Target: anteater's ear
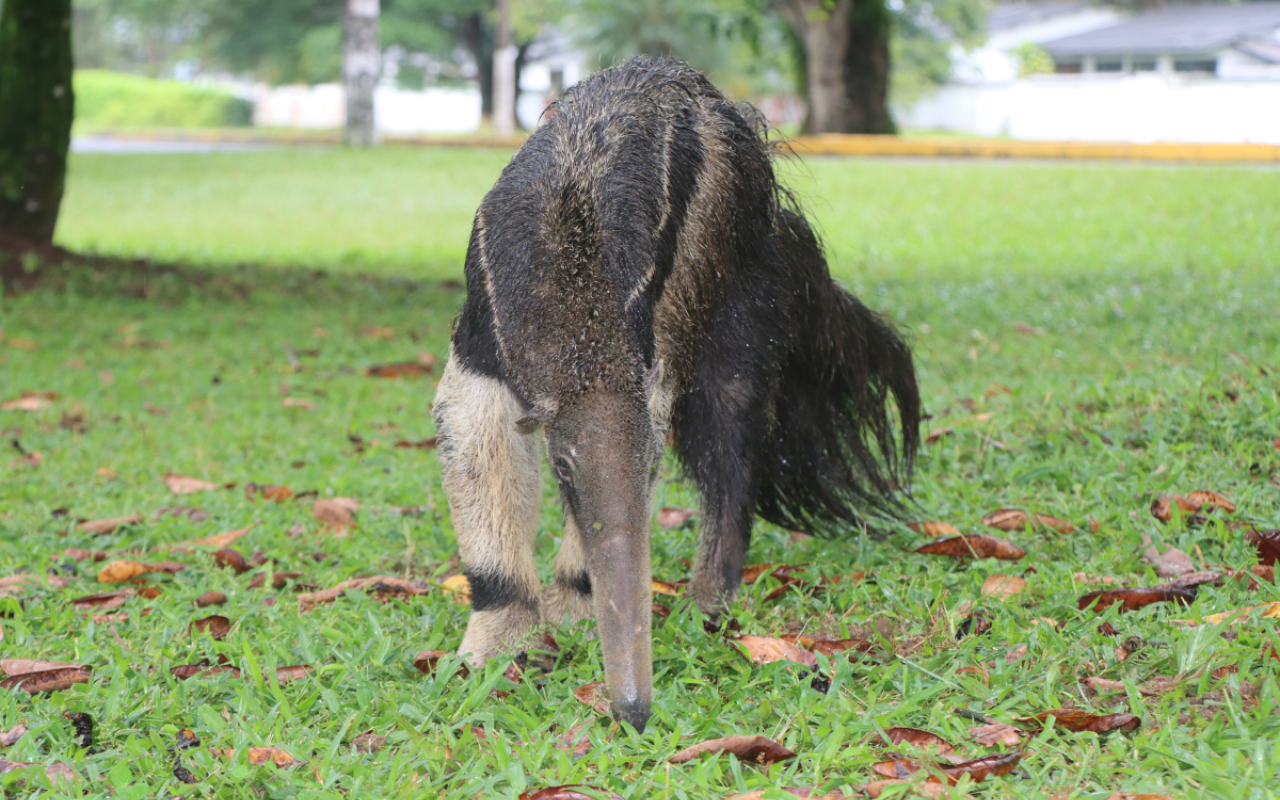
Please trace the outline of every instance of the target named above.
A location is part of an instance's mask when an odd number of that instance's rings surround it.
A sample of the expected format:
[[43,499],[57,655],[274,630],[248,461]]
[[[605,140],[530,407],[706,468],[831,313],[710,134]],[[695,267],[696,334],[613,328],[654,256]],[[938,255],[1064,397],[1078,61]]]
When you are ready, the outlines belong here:
[[549,424],[555,419],[557,408],[556,404],[552,401],[543,400],[532,405],[523,416],[518,419],[515,424],[518,431],[522,434],[532,434],[541,426]]
[[657,359],[647,374],[645,379],[644,386],[645,396],[649,398],[653,397],[656,390],[661,384],[665,373],[664,359]]

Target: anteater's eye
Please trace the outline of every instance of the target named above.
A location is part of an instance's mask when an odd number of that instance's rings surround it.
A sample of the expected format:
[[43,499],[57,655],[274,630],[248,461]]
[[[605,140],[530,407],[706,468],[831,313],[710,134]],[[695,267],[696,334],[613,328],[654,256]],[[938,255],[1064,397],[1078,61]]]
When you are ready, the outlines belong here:
[[554,472],[557,480],[566,485],[571,485],[572,481],[572,466],[568,459],[562,456],[559,456],[554,459],[553,466]]

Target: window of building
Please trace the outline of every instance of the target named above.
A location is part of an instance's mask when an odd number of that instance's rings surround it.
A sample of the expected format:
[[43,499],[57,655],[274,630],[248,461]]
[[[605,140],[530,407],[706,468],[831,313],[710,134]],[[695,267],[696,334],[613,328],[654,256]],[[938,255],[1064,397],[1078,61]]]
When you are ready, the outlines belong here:
[[1055,62],[1055,72],[1058,74],[1078,74],[1082,72],[1082,63],[1078,62]]
[[1124,66],[1122,61],[1118,60],[1109,60],[1099,59],[1096,63],[1096,72],[1113,72],[1118,73],[1124,71]]
[[1136,58],[1132,63],[1134,72],[1153,72],[1157,70],[1157,63],[1155,58]]
[[1201,59],[1199,60],[1175,60],[1174,65],[1175,72],[1198,73],[1216,73],[1216,60],[1210,59]]

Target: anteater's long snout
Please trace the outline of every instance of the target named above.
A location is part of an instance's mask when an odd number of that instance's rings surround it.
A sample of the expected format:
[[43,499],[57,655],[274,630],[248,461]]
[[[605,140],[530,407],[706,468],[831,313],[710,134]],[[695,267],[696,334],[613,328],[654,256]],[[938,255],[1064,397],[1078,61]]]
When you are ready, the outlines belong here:
[[637,731],[642,732],[651,713],[652,685],[650,552],[647,529],[628,525],[610,525],[585,533],[584,540],[610,703],[615,717],[632,725]]

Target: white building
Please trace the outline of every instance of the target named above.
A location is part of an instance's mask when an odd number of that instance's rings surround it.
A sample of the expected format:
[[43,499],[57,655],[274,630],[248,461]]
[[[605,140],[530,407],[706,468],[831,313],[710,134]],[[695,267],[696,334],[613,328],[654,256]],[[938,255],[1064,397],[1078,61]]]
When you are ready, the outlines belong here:
[[[1280,2],[1178,7],[1150,12],[1097,25],[1096,9],[1055,2],[1041,4],[997,7],[992,16],[992,33],[987,46],[960,62],[950,83],[908,108],[897,109],[899,122],[909,128],[938,129],[1025,139],[1069,139],[1091,141],[1280,142]],[[1019,46],[1033,41],[1053,58],[1055,73],[1017,78]],[[1066,33],[1064,27],[1092,25]]]

